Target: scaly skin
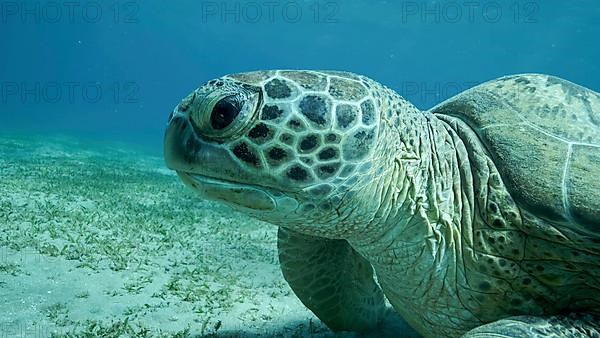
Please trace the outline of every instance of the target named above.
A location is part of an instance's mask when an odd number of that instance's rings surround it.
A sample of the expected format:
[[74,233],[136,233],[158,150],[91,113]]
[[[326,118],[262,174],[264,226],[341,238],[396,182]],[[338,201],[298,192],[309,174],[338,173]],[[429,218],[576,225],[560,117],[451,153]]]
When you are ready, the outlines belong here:
[[[489,152],[473,129],[457,116],[421,112],[394,92],[367,78],[349,73],[297,71],[272,71],[232,75],[210,82],[190,95],[175,109],[166,134],[165,154],[168,165],[177,171],[185,183],[206,197],[224,202],[252,216],[285,228],[280,235],[281,262],[284,275],[300,299],[331,327],[337,330],[365,330],[377,323],[381,313],[376,289],[368,306],[347,299],[354,297],[371,297],[370,270],[365,268],[359,256],[342,256],[348,250],[357,252],[373,266],[383,291],[396,310],[409,324],[426,337],[457,337],[476,327],[516,315],[526,315],[525,319],[575,313],[599,316],[600,249],[588,238],[580,248],[556,239],[560,226],[517,206]],[[313,301],[324,294],[306,288],[304,277],[311,275],[311,270],[343,275],[337,264],[362,270],[354,279],[365,286],[359,293],[350,285],[334,281],[318,282],[314,287],[337,289],[336,298],[326,305]],[[336,261],[327,262],[315,256],[308,267],[288,253],[307,255],[300,243],[304,235],[320,250],[326,250],[317,238],[330,239]],[[232,111],[219,109],[223,130],[212,126],[216,102],[231,95],[239,113],[229,125],[226,116]],[[558,323],[574,323],[562,317],[556,320],[539,320],[553,332],[567,332]],[[505,322],[479,332],[510,335]],[[340,310],[354,306],[369,321],[361,321]],[[591,318],[578,329],[590,329],[599,322]]]

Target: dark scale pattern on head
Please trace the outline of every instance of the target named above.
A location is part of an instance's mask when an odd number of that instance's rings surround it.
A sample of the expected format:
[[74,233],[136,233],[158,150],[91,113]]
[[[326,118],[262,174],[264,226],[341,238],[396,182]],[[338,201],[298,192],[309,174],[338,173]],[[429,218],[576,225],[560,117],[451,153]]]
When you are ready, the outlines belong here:
[[285,134],[280,135],[279,140],[283,143],[288,145],[292,145],[294,143],[294,139],[293,135],[287,133],[283,133]]
[[289,157],[289,156],[288,152],[284,149],[277,147],[276,147],[269,149],[266,153],[266,158],[270,166],[278,166],[287,161],[288,161]]
[[260,144],[264,143],[268,141],[273,138],[274,132],[267,125],[263,123],[259,123],[253,129],[252,128],[248,134],[248,135],[255,143]]
[[364,101],[361,105],[362,115],[362,121],[365,125],[369,126],[375,123],[375,108],[371,100],[366,100],[368,101]]
[[233,151],[234,155],[244,162],[253,166],[258,167],[260,163],[258,156],[253,152],[251,151],[246,143],[241,143],[234,147]]
[[363,98],[367,95],[367,90],[360,82],[348,80],[334,77],[335,78],[331,78],[330,85],[329,94],[336,99],[348,101],[355,101],[359,100]]
[[301,161],[306,164],[310,166],[314,163],[313,159],[310,157],[301,157]]
[[339,169],[340,167],[339,163],[331,163],[333,164],[320,165],[317,170],[317,175],[322,179],[326,179],[331,177],[335,175]]
[[298,165],[295,165],[288,169],[286,176],[292,180],[298,182],[305,182],[309,181],[310,178],[308,173],[307,170]]
[[270,98],[277,99],[284,99],[290,97],[292,92],[290,88],[286,82],[279,79],[275,79],[270,81],[265,85],[265,89],[267,94]]
[[332,147],[329,147],[318,153],[319,160],[325,161],[333,159],[337,159],[339,156],[338,150],[337,149]]
[[355,160],[364,158],[368,153],[373,142],[375,137],[375,131],[372,129],[368,130],[360,129],[351,136],[346,139],[343,145],[343,151],[344,159],[349,160]]
[[328,99],[322,96],[314,95],[308,95],[301,100],[299,104],[300,112],[305,116],[318,127],[324,128],[328,125],[329,119],[329,111],[330,103]]
[[280,148],[272,148],[268,153],[268,157],[273,160],[278,161],[285,159],[288,155],[286,151]]
[[340,129],[344,130],[352,127],[356,123],[357,115],[358,111],[356,107],[346,104],[341,104],[336,107],[336,115],[337,125]]
[[277,106],[275,105],[265,105],[263,109],[262,110],[261,119],[264,120],[274,120],[282,116],[284,112],[284,111]]
[[299,151],[302,153],[309,153],[313,151],[318,147],[320,142],[319,141],[318,135],[314,134],[304,137],[300,142],[299,147]]
[[289,128],[295,131],[301,131],[305,130],[306,127],[303,122],[297,119],[291,119],[288,123]]
[[330,143],[337,144],[341,141],[341,137],[338,135],[334,133],[328,133],[325,138],[327,143]]

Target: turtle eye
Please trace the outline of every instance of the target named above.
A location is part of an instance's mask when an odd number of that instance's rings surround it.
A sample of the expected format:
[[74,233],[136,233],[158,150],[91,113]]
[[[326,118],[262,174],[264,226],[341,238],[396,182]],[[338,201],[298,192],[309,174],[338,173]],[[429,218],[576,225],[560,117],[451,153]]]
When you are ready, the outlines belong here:
[[222,130],[226,128],[232,124],[236,118],[240,113],[242,107],[239,103],[235,98],[235,96],[229,96],[222,99],[216,103],[212,111],[210,118],[210,122],[213,129],[218,130]]
[[250,125],[250,121],[255,116],[261,100],[259,91],[238,86],[231,85],[227,88],[218,87],[204,92],[200,89],[197,99],[191,100],[189,113],[191,121],[198,133],[209,138],[221,141],[241,134]]

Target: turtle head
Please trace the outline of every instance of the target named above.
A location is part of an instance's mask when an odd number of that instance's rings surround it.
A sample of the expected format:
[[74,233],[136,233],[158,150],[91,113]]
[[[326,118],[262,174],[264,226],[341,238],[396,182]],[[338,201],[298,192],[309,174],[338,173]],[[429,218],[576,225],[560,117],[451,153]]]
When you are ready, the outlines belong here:
[[378,119],[376,100],[369,89],[370,80],[348,73],[300,71],[268,71],[231,75],[210,81],[191,93],[176,106],[171,115],[165,137],[164,151],[167,166],[176,171],[185,184],[200,193],[206,198],[223,202],[254,217],[279,225],[294,227],[319,227],[324,230],[338,219],[344,206],[344,199],[362,184],[367,184],[374,173],[371,160],[378,134]]

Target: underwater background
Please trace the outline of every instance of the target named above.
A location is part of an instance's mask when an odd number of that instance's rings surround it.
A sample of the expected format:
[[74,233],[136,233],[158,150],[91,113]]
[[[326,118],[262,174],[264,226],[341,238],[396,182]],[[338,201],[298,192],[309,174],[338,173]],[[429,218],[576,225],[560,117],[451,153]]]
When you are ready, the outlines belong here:
[[[388,86],[424,110],[475,85],[503,75],[546,72],[600,92],[600,4],[597,0],[563,1],[396,1],[392,0],[282,1],[28,1],[0,2],[0,337],[161,336],[329,336],[333,335],[295,297],[281,276],[277,261],[275,227],[244,217],[217,203],[205,201],[188,191],[162,161],[163,135],[169,113],[184,96],[209,79],[231,73],[263,69],[310,69],[343,70],[366,75]],[[402,327],[390,336],[417,336],[408,328]]]
[[478,83],[508,74],[534,72],[556,75],[595,90],[600,90],[600,47],[597,42],[600,35],[600,3],[594,0],[564,1],[382,1],[378,0],[314,1],[118,1],[82,2],[72,5],[50,1],[2,2],[0,74],[3,82],[0,128],[28,132],[63,132],[72,135],[124,140],[160,149],[163,131],[169,111],[189,92],[209,79],[226,74],[261,69],[326,69],[350,71],[366,75],[395,89],[420,108],[425,109]]

